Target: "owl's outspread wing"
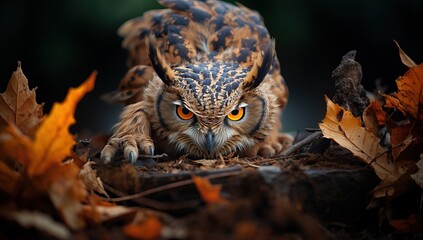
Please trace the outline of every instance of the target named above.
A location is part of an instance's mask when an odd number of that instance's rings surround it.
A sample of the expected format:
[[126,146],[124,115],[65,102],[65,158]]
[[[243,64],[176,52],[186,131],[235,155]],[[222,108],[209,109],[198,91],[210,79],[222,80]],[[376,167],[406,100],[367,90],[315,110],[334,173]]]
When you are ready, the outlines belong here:
[[[280,127],[279,112],[287,103],[288,91],[280,71],[279,62],[275,53],[274,44],[259,14],[239,4],[237,6],[217,0],[158,0],[166,9],[147,11],[140,17],[129,20],[121,26],[118,32],[124,38],[122,46],[129,51],[128,65],[130,69],[119,86],[119,94],[113,97],[113,101],[121,101],[128,105],[124,111],[113,135],[102,154],[103,158],[110,159],[116,152],[118,148],[123,148],[126,159],[140,150],[150,153],[154,146],[154,141],[181,154],[189,153],[193,157],[202,157],[206,158],[241,150],[254,154],[273,155],[283,149],[281,145],[286,138],[278,134]],[[250,118],[234,120],[231,114],[239,114],[242,110],[243,114],[252,116]],[[168,113],[176,111],[178,118]],[[136,128],[129,125],[139,124]],[[255,148],[251,152],[247,148]]]

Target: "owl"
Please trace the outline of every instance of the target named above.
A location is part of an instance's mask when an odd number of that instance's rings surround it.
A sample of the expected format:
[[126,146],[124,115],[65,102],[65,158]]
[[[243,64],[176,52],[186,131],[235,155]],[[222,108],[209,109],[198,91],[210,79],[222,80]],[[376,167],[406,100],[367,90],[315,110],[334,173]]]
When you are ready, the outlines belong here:
[[109,100],[126,104],[119,121],[114,128],[114,132],[101,153],[101,157],[108,163],[119,151],[123,153],[125,158],[133,162],[137,159],[140,153],[149,154],[159,151],[175,157],[187,154],[190,159],[214,158],[234,153],[240,156],[273,156],[279,153],[292,142],[292,137],[281,132],[281,111],[287,105],[288,90],[280,71],[279,62],[275,53],[275,44],[258,13],[240,4],[236,5],[216,0],[159,0],[166,9],[146,11],[142,16],[129,20],[120,27],[118,33],[124,38],[122,46],[129,51],[128,64],[130,68],[127,74],[122,80],[117,92],[109,96]]

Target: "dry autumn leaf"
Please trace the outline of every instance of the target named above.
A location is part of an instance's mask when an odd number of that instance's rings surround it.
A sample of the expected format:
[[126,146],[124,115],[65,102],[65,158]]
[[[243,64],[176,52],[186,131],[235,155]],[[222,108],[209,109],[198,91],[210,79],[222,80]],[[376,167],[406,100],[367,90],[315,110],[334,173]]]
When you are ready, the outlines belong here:
[[137,212],[137,208],[131,208],[123,206],[115,205],[104,206],[100,205],[96,205],[95,207],[96,211],[99,215],[99,221],[102,222],[111,222],[115,220],[129,219],[133,219],[135,216]]
[[[76,106],[82,97],[94,87],[96,72],[94,72],[80,87],[70,90],[64,102],[55,104],[51,112],[40,125],[35,134],[34,140],[30,139],[19,131],[14,125],[9,125],[1,134],[1,149],[3,154],[0,157],[0,162],[7,163],[10,159],[14,159],[22,164],[22,168],[21,173],[16,180],[21,190],[14,190],[20,192],[26,192],[25,197],[36,196],[42,194],[48,194],[52,202],[56,209],[63,218],[65,223],[73,229],[80,229],[86,225],[80,214],[82,207],[82,201],[86,199],[87,193],[85,187],[78,176],[79,169],[74,163],[66,164],[61,163],[65,157],[70,155],[72,146],[75,144],[73,137],[69,132],[69,128],[75,121],[73,117]],[[26,189],[27,184],[32,189]]]
[[332,102],[329,98],[325,97],[327,104],[327,112],[325,118],[319,125],[325,138],[328,138],[333,140],[343,147],[347,148],[349,150],[356,156],[368,164],[374,169],[376,174],[380,179],[384,179],[393,173],[395,167],[393,163],[389,161],[386,152],[379,144],[379,140],[372,132],[367,130],[363,127],[359,117],[355,117],[347,110]]
[[364,110],[363,117],[363,121],[365,126],[367,130],[371,132],[376,136],[378,135],[379,127],[380,125],[384,125],[385,121],[385,113],[382,109],[378,101],[372,101],[368,107]]
[[159,238],[161,234],[162,227],[162,223],[160,221],[156,216],[152,215],[148,215],[141,221],[134,223],[129,224],[123,227],[123,233],[127,236],[134,239],[147,240],[159,239]]
[[397,46],[399,51],[400,57],[401,60],[404,65],[410,68],[413,67],[417,66],[417,64],[404,52],[400,46],[397,41],[394,40],[394,41]]
[[224,202],[225,200],[221,195],[221,186],[219,185],[212,185],[209,181],[208,179],[196,176],[192,176],[192,178],[194,182],[196,187],[200,194],[202,198],[207,204],[211,204],[220,203]]
[[400,155],[408,148],[413,141],[412,131],[414,127],[415,123],[406,122],[402,122],[398,123],[388,119],[387,122],[386,126],[388,127],[390,135],[390,140],[392,147],[392,154],[393,158],[395,161],[399,159],[400,159]]
[[327,107],[327,112],[325,118],[319,125],[325,138],[328,138],[333,140],[343,147],[351,151],[357,157],[372,167],[377,175],[382,181],[372,192],[374,198],[378,198],[390,196],[391,197],[407,188],[408,184],[408,179],[407,174],[414,169],[413,162],[409,161],[391,162],[387,153],[379,144],[379,139],[370,131],[366,130],[362,125],[360,118],[356,118],[348,111],[336,104],[326,97]]
[[80,179],[83,181],[88,191],[94,191],[103,195],[109,198],[109,196],[105,190],[103,184],[101,180],[97,175],[96,171],[91,168],[92,163],[94,162],[88,161],[83,167],[80,171],[79,174]]
[[33,143],[34,157],[29,165],[27,165],[29,176],[40,174],[53,164],[61,163],[64,158],[71,155],[71,149],[75,142],[74,138],[69,132],[69,127],[75,123],[74,114],[77,104],[87,92],[91,91],[94,88],[95,80],[97,73],[93,72],[87,80],[77,88],[71,88],[68,93],[63,103],[56,103],[54,104],[50,113],[45,119],[42,124],[36,132],[34,144]]
[[423,64],[421,64],[411,68],[406,72],[404,76],[396,80],[398,92],[391,96],[383,94],[386,102],[385,107],[397,109],[407,116],[417,121],[423,126],[423,110],[421,106],[423,106]]
[[28,81],[23,73],[20,62],[18,62],[17,70],[13,73],[4,93],[0,94],[0,126],[6,127],[9,124],[13,124],[19,128],[23,133],[31,135],[39,125],[43,118],[43,108],[44,104],[37,104],[36,99],[35,89],[29,90]]

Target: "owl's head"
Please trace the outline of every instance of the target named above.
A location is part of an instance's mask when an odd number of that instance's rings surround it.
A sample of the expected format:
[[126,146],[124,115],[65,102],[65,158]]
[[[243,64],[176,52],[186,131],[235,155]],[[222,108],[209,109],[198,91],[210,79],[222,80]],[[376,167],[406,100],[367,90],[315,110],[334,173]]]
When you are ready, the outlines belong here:
[[164,88],[158,94],[156,98],[156,113],[168,141],[172,144],[182,153],[188,153],[193,158],[211,158],[235,152],[240,152],[255,144],[264,137],[262,129],[269,128],[269,118],[274,118],[274,111],[269,108],[276,107],[274,96],[269,92],[269,87],[262,84],[275,58],[273,41],[259,53],[253,65],[249,67],[244,67],[236,61],[216,61],[207,60],[183,64],[176,67],[169,66],[161,54],[151,42],[149,46],[149,55],[153,68],[164,84]]

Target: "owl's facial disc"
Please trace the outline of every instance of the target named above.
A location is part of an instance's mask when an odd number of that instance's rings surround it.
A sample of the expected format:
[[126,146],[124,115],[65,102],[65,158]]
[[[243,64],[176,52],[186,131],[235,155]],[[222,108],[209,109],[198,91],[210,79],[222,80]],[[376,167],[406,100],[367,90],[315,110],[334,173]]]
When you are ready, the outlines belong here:
[[189,158],[215,158],[221,155],[226,155],[232,152],[236,152],[241,153],[256,142],[254,134],[261,128],[263,121],[267,117],[266,103],[265,99],[250,91],[244,93],[241,88],[234,89],[231,94],[222,90],[213,101],[211,95],[215,96],[215,92],[207,93],[202,93],[202,88],[199,88],[197,92],[179,88],[170,88],[157,97],[157,112],[159,121],[166,131],[164,136],[175,149],[178,154],[189,154]]
[[227,154],[229,150],[236,150],[232,148],[225,148],[225,146],[230,139],[236,134],[231,127],[230,124],[235,124],[241,122],[247,114],[247,103],[243,102],[239,104],[225,116],[218,119],[208,116],[197,116],[186,107],[185,106],[182,101],[178,100],[172,102],[175,108],[176,114],[180,121],[189,125],[184,132],[197,147],[201,151],[210,156],[216,156],[220,153],[223,154]]

